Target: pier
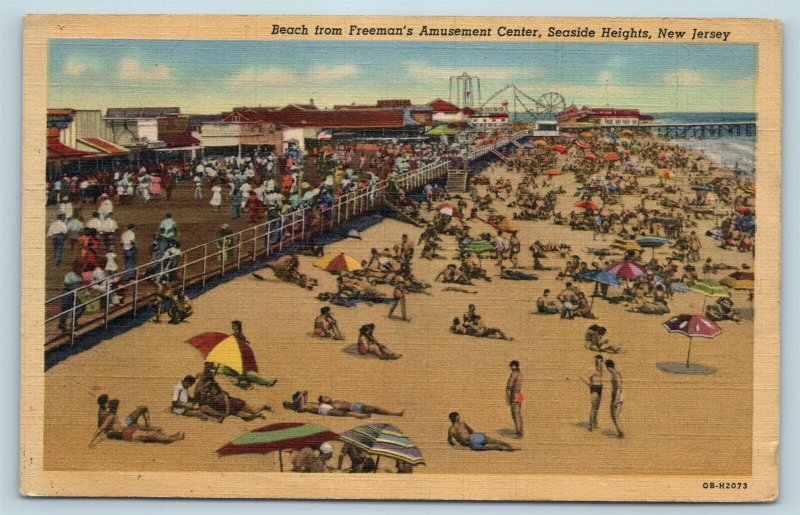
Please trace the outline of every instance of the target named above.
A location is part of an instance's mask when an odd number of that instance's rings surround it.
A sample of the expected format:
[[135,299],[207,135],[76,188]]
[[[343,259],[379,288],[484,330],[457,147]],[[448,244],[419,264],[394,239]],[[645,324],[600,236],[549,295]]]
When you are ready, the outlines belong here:
[[648,128],[653,132],[669,138],[682,139],[695,139],[710,138],[732,136],[755,136],[756,132],[756,121],[750,122],[714,122],[692,123],[680,123],[670,124],[654,123],[640,126],[640,128]]

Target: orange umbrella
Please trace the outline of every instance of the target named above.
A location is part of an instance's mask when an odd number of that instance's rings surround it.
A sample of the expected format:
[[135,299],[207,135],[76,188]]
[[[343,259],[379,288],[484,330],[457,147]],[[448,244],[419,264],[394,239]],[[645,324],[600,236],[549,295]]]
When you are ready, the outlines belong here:
[[514,221],[507,217],[500,215],[495,215],[488,218],[488,223],[500,231],[511,233],[515,233],[519,231],[519,227]]
[[561,175],[561,171],[560,171],[556,169],[549,169],[544,172],[544,175],[550,176],[554,176]]
[[548,143],[544,140],[535,140],[534,143],[534,145],[544,147],[548,146]]
[[611,153],[607,153],[603,156],[603,160],[606,162],[612,162],[620,160],[620,157],[618,153],[614,152],[609,152]]
[[580,136],[585,139],[589,139],[593,137],[593,135],[591,132],[587,131],[584,131],[580,133]]
[[674,178],[674,174],[671,170],[665,169],[659,169],[655,172],[662,178],[665,179],[672,179]]
[[566,147],[562,145],[553,145],[551,148],[553,151],[558,152],[562,154],[565,154],[567,151]]

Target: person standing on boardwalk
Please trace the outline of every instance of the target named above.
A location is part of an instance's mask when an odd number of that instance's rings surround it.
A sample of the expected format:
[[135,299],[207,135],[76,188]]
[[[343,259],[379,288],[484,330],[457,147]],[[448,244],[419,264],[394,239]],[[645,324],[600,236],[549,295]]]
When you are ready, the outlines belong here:
[[120,240],[123,248],[125,268],[126,272],[122,279],[126,282],[134,280],[135,274],[137,255],[137,251],[135,231],[135,225],[131,223],[127,225],[127,230],[121,234]]
[[520,368],[519,361],[514,360],[509,363],[511,371],[506,388],[506,398],[511,410],[512,417],[515,427],[517,438],[523,438],[523,419],[521,410],[523,398],[522,390],[523,378]]
[[47,232],[47,236],[52,238],[54,251],[54,261],[57,266],[61,265],[64,245],[67,235],[68,230],[64,214],[59,214],[56,220],[50,224]]
[[590,370],[587,377],[582,378],[589,387],[591,404],[588,428],[591,431],[598,428],[597,418],[599,408],[601,401],[603,382],[603,356],[599,354],[595,356],[594,368]]
[[406,315],[405,286],[405,281],[401,274],[396,274],[394,280],[395,285],[393,294],[394,302],[391,307],[388,316],[389,318],[393,318],[393,314],[398,305],[401,307],[402,319],[404,321],[409,321]]
[[623,403],[623,381],[622,376],[618,369],[616,369],[614,361],[609,359],[605,361],[606,368],[611,374],[612,393],[611,395],[610,412],[612,420],[618,433],[618,438],[624,438],[624,433],[621,428],[619,419]]

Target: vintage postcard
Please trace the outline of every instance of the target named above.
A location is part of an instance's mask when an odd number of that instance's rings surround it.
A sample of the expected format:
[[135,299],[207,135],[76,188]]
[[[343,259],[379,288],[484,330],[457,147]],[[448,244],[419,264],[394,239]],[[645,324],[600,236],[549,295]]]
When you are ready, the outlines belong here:
[[36,15],[25,22],[21,491],[26,495],[487,500],[769,501],[777,499],[781,181],[781,27],[776,20],[743,19]]

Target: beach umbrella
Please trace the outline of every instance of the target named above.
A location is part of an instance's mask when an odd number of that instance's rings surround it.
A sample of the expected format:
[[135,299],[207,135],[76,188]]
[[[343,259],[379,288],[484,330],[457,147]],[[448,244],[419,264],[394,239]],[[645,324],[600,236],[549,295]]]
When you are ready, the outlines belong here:
[[[580,276],[598,283],[616,287],[620,285],[620,284],[616,277],[608,271],[600,270],[588,270],[581,273]],[[595,296],[593,295],[590,302],[590,312],[592,310]]]
[[708,279],[693,281],[689,286],[689,290],[704,295],[703,310],[709,297],[730,297],[730,293],[717,281]]
[[641,152],[642,151],[641,146],[637,144],[633,144],[632,146],[631,144],[631,149],[632,153],[637,154]]
[[361,265],[356,259],[346,255],[343,253],[338,254],[330,254],[316,260],[313,264],[316,267],[323,269],[324,271],[336,273],[357,271],[362,269]]
[[439,206],[439,213],[447,216],[460,218],[461,214],[457,207],[452,204],[447,203]]
[[621,261],[609,267],[606,271],[614,275],[618,279],[634,279],[638,277],[643,277],[648,275],[644,266],[633,261]]
[[598,158],[593,154],[589,153],[584,156],[584,159],[591,161],[594,161]]
[[489,219],[488,223],[500,231],[511,233],[515,233],[519,231],[518,225],[511,219],[507,217],[503,216],[495,217]]
[[535,140],[534,143],[535,146],[543,147],[547,147],[548,145],[548,143],[544,140]]
[[674,178],[674,174],[671,170],[665,169],[660,169],[656,170],[656,172],[661,178],[666,179],[672,179]]
[[587,131],[584,131],[580,133],[580,137],[584,138],[585,139],[589,139],[593,137],[593,135],[591,132]]
[[550,148],[554,151],[563,154],[565,154],[567,151],[566,147],[562,145],[554,145]]
[[609,246],[619,250],[641,252],[643,249],[636,241],[632,240],[617,239]]
[[544,173],[544,175],[549,176],[556,176],[561,175],[561,171],[552,168],[547,170]]
[[755,210],[752,208],[744,207],[740,207],[736,209],[736,212],[741,215],[755,215]]
[[690,363],[691,344],[693,338],[705,338],[710,339],[720,334],[722,330],[717,324],[705,316],[698,315],[680,314],[669,319],[662,325],[671,333],[679,333],[689,338],[689,345],[686,362],[687,369]]
[[599,208],[596,204],[592,202],[587,200],[583,200],[575,204],[574,207],[579,208],[581,208],[594,211],[595,210],[599,209]]
[[468,243],[464,246],[463,250],[470,253],[481,254],[485,252],[494,251],[495,249],[493,245],[489,242],[485,240],[479,239],[478,240],[474,240]]
[[732,289],[741,290],[754,290],[754,272],[736,271],[722,279],[720,283]]
[[[425,464],[425,460],[416,445],[395,426],[387,423],[375,423],[358,427],[344,432],[339,436],[339,440],[359,448],[370,454],[376,455],[378,460],[383,456],[414,465]],[[376,460],[376,469],[378,464]]]
[[240,374],[246,374],[250,372],[259,372],[252,349],[246,342],[232,335],[216,332],[206,332],[193,337],[186,342],[199,350],[207,362],[225,366]]
[[576,144],[577,146],[585,150],[590,148],[591,146],[589,143],[583,140],[580,140],[576,142]]
[[603,155],[603,161],[608,162],[612,162],[619,161],[620,157],[618,153],[614,152],[610,152]]
[[669,243],[667,239],[655,236],[646,236],[636,240],[636,242],[640,247],[645,248],[651,248],[654,256],[655,249],[665,245]]
[[634,135],[633,131],[627,129],[620,132],[621,135],[626,137],[630,137]]
[[225,456],[237,454],[264,454],[277,451],[279,455],[280,470],[283,471],[282,451],[300,450],[306,447],[317,449],[325,442],[339,438],[338,434],[318,425],[295,422],[286,422],[273,424],[259,428],[244,434],[233,440],[216,451],[220,456]]

